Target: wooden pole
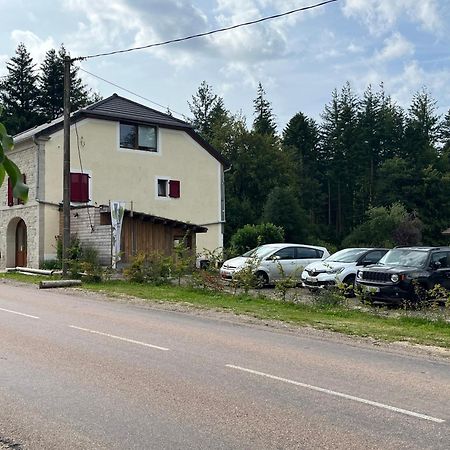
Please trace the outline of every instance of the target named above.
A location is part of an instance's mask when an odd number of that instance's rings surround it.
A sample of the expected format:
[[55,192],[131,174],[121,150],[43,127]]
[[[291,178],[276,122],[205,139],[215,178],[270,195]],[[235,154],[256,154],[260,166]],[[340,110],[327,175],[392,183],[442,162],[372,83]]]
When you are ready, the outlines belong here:
[[70,246],[70,76],[71,60],[69,56],[65,56],[64,61],[64,129],[63,152],[63,230],[62,265],[63,277],[67,276],[68,266],[68,250]]

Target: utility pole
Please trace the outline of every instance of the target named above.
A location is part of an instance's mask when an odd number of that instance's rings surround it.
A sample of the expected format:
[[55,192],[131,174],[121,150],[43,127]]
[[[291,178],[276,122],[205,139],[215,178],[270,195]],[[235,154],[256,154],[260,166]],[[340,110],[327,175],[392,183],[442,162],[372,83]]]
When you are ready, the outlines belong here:
[[62,265],[63,277],[67,276],[68,262],[68,250],[70,246],[70,71],[72,60],[67,54],[64,59],[64,114],[63,119],[64,123],[63,154],[63,228]]

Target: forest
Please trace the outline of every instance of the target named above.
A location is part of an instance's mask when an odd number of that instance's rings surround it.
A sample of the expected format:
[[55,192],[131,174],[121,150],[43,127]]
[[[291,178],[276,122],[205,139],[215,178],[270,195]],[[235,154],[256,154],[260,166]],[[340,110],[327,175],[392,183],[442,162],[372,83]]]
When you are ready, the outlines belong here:
[[189,104],[193,116],[192,123],[199,133],[228,159],[231,168],[225,174],[226,198],[226,245],[236,244],[236,238],[250,233],[250,228],[242,229],[247,224],[274,224],[283,228],[285,242],[325,244],[332,249],[349,246],[440,245],[447,243],[442,231],[450,227],[450,110],[442,118],[437,112],[437,104],[425,87],[414,94],[407,110],[399,106],[381,85],[375,89],[369,85],[362,95],[356,94],[349,83],[333,91],[329,103],[325,105],[319,122],[298,111],[288,122],[283,130],[277,130],[275,112],[260,83],[254,101],[254,116],[251,128],[247,127],[245,118],[226,109],[224,99],[216,94],[208,83],[203,82]]
[[[188,103],[192,117],[186,118],[201,136],[205,139],[230,162],[225,174],[226,211],[225,246],[236,246],[245,235],[258,234],[263,241],[273,239],[274,235],[287,242],[326,244],[330,249],[363,245],[384,246],[422,244],[427,245],[443,245],[448,239],[441,232],[450,227],[450,110],[444,115],[438,115],[438,105],[426,87],[413,94],[409,107],[405,109],[396,103],[382,85],[375,87],[369,85],[363,94],[355,93],[350,83],[334,90],[318,121],[299,111],[288,122],[283,130],[277,130],[275,109],[260,82],[253,103],[253,117],[249,120],[240,113],[232,113],[226,108],[225,99],[216,93],[211,85],[203,81]],[[63,61],[67,51],[62,47],[48,51],[42,64],[38,68],[23,43],[18,45],[15,55],[6,63],[7,74],[0,81],[1,120],[11,135],[61,116],[63,101]],[[98,100],[100,96],[88,89],[79,76],[77,67],[73,66],[71,77],[71,109],[76,110]]]

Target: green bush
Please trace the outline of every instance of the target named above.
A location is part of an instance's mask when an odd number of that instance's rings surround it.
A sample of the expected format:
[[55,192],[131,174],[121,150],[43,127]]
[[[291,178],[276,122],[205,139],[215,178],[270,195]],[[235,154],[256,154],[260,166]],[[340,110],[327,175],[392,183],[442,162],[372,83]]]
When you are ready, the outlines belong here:
[[62,266],[61,265],[61,261],[57,259],[54,259],[50,260],[46,260],[41,264],[41,268],[45,270],[60,270]]
[[236,233],[231,237],[230,244],[230,255],[240,255],[260,245],[278,242],[284,242],[284,231],[281,226],[277,226],[271,223],[261,223],[263,224],[253,225],[248,224],[236,231]]
[[127,280],[140,283],[149,283],[159,285],[167,283],[170,277],[172,264],[171,258],[156,252],[152,253],[148,253],[140,252],[133,258],[130,266],[124,270],[124,275]]

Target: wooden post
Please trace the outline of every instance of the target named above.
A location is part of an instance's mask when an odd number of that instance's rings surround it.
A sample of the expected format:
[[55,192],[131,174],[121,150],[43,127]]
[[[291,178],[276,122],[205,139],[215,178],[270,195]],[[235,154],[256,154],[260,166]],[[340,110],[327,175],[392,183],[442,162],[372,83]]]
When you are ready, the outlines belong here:
[[63,277],[67,276],[68,266],[68,250],[70,246],[70,105],[70,77],[71,59],[69,56],[65,56],[64,63],[64,129],[63,152],[63,235],[62,258],[62,265]]

